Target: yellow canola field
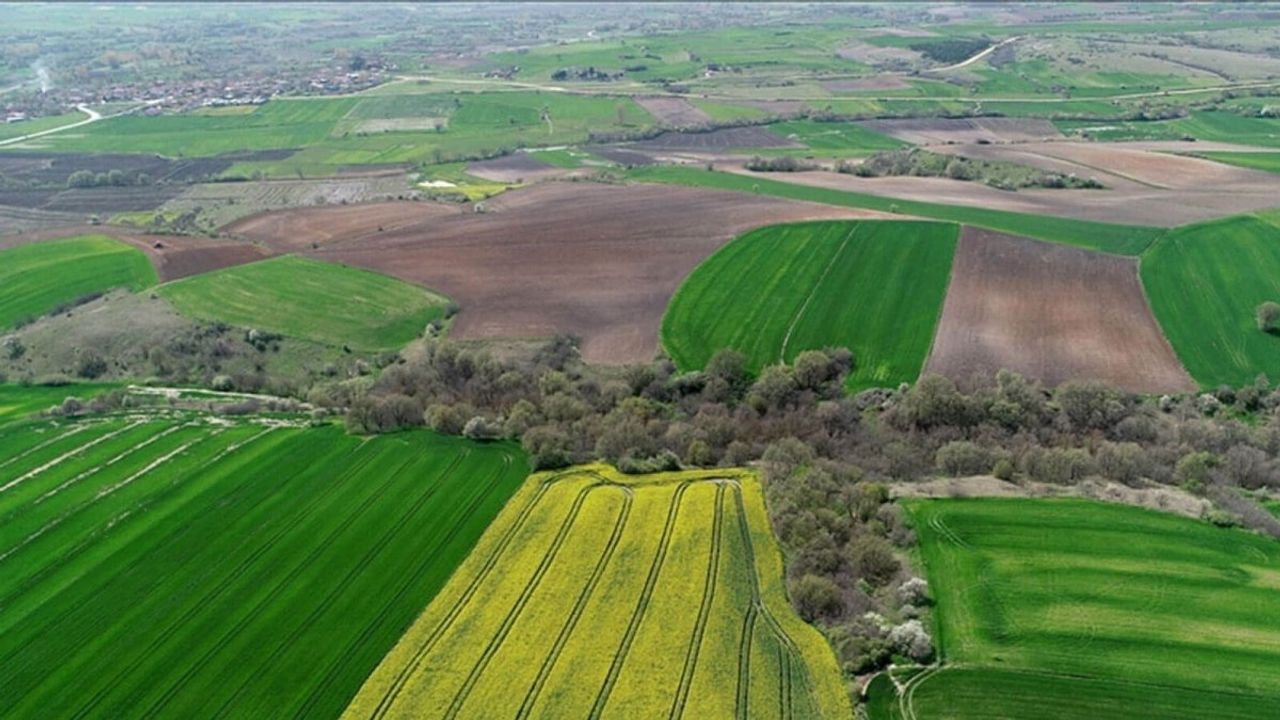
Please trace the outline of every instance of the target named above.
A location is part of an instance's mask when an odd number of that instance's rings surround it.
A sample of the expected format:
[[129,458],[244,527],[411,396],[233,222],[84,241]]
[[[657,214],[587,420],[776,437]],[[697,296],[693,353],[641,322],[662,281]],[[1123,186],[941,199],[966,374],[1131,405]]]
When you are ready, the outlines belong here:
[[714,470],[627,476],[602,464],[530,476],[448,583],[368,679],[345,712],[344,718],[818,718],[853,717],[835,657],[820,633],[796,616],[785,598],[780,555],[772,534],[756,477],[743,470]]

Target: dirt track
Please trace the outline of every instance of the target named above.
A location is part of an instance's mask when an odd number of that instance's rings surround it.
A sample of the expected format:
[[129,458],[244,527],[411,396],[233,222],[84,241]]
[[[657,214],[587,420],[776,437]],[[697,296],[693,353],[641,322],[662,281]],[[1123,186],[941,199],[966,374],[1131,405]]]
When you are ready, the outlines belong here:
[[[334,241],[308,253],[318,258],[369,268],[415,282],[449,295],[463,307],[450,335],[458,339],[536,337],[570,332],[583,338],[583,354],[590,362],[619,363],[650,360],[656,352],[658,327],[669,298],[687,274],[709,254],[733,236],[760,225],[810,219],[881,216],[874,213],[711,190],[652,185],[614,186],[586,183],[551,182],[503,194],[487,203],[488,213],[435,216],[418,224]],[[318,208],[287,212],[291,220],[273,225],[281,234],[276,241],[260,235],[271,247],[284,251],[297,249],[296,224]]]
[[959,241],[943,311],[926,371],[950,376],[966,388],[991,380],[999,369],[1008,369],[1051,386],[1072,379],[1096,379],[1137,393],[1190,392],[1196,387],[1180,364],[1152,316],[1138,279],[1136,261],[967,227]]

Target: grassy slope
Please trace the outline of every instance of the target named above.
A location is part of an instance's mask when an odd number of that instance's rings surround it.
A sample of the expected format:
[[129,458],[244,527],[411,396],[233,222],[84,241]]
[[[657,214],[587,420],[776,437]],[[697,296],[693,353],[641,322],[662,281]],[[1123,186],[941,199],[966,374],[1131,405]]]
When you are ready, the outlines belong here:
[[[171,419],[120,419],[68,430],[44,423],[23,434],[0,436],[0,448],[31,447],[30,436],[52,441],[0,468],[0,485],[26,478],[0,495],[1,546],[0,592],[6,611],[0,618],[0,653],[7,671],[0,697],[8,718],[133,716],[188,717],[335,716],[475,542],[527,471],[518,450],[507,444],[478,445],[421,432],[361,440],[336,427],[280,429],[264,434],[262,426],[179,425]],[[84,453],[27,476],[49,460],[95,441]],[[35,541],[24,540],[41,527],[48,528]],[[36,499],[56,488],[58,492],[37,504]]]
[[917,717],[978,718],[1048,716],[1067,719],[1146,718],[1242,718],[1263,716],[1280,701],[1280,679],[1273,670],[1280,656],[1280,631],[1272,620],[1280,610],[1274,584],[1280,573],[1280,545],[1272,540],[1163,513],[1080,500],[916,500],[907,505],[919,534],[921,551],[936,601],[937,641],[950,668],[921,683],[912,698]]
[[117,288],[139,290],[155,284],[158,276],[143,252],[129,245],[105,236],[91,235],[21,246],[0,252],[0,329],[13,326],[16,322],[40,316],[61,305],[91,294]]
[[396,279],[359,269],[293,256],[285,256],[197,276],[161,286],[159,292],[185,314],[207,320],[214,320],[334,345],[348,344],[366,351],[399,347],[420,335],[430,321],[442,316],[447,301],[442,297]]
[[662,324],[662,343],[681,369],[701,368],[718,348],[730,347],[745,353],[752,369],[795,358],[803,350],[832,346],[849,347],[855,354],[855,367],[846,384],[851,390],[915,381],[928,352],[946,290],[958,229],[952,224],[905,221],[862,221],[805,223],[762,228],[734,240],[694,270],[672,299]]
[[628,176],[639,181],[710,187],[745,192],[757,192],[773,196],[844,206],[894,212],[963,223],[1038,239],[1124,255],[1138,255],[1165,231],[1158,228],[1120,225],[1064,218],[1029,215],[981,208],[939,204],[897,199],[853,192],[811,187],[760,177],[752,177],[685,167],[655,166],[631,170]]
[[[848,717],[850,712],[832,652],[819,635],[792,613],[783,592],[781,563],[754,476],[728,470],[628,477],[601,465],[531,477],[442,592],[367,682],[343,716],[349,718],[393,716],[442,717],[452,708],[462,717],[515,717],[523,705],[532,717],[586,717],[600,697],[605,717],[665,716],[684,696],[684,717],[731,717],[741,696],[757,714],[779,708],[780,651],[790,656],[791,709],[797,717]],[[740,665],[740,642],[748,607],[756,607],[748,666]],[[646,584],[662,547],[666,549],[652,586]],[[709,483],[714,478],[734,478],[737,483]],[[698,637],[696,658],[688,652]],[[781,647],[778,632],[789,638]]]
[[1280,337],[1262,333],[1255,325],[1255,307],[1264,300],[1280,301],[1280,228],[1255,216],[1238,216],[1174,229],[1150,249],[1142,259],[1140,274],[1155,316],[1185,367],[1200,384],[1209,388],[1225,383],[1237,386],[1250,382],[1261,372],[1280,378]]
[[1200,152],[1195,155],[1215,161],[1246,168],[1280,174],[1280,152]]

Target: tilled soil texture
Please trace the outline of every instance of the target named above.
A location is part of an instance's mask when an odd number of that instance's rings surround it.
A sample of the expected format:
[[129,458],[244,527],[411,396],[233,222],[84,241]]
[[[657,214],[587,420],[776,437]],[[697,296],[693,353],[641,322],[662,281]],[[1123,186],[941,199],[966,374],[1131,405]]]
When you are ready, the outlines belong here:
[[[454,338],[537,338],[568,332],[583,338],[583,357],[592,362],[617,363],[647,361],[656,353],[659,323],[670,297],[693,267],[733,236],[760,225],[815,219],[883,217],[876,213],[713,190],[653,185],[628,186],[551,182],[503,194],[486,203],[488,212],[434,217],[414,225],[335,242],[308,253],[317,258],[363,267],[415,282],[452,297],[463,307],[450,333]],[[283,222],[277,249],[296,250],[296,222]],[[289,213],[295,220],[315,210],[296,210]]]
[[965,228],[960,236],[943,311],[926,371],[949,376],[966,389],[991,381],[998,369],[1008,369],[1051,386],[1073,379],[1097,380],[1137,393],[1191,392],[1197,387],[1183,369],[1150,312],[1137,275],[1136,261],[974,228]]
[[70,225],[81,222],[84,218],[75,214],[44,211],[28,207],[8,206],[0,205],[0,236],[18,233],[22,233]]
[[81,235],[106,235],[131,244],[143,250],[151,261],[161,280],[165,282],[264,259],[273,253],[265,248],[242,241],[178,235],[149,235],[112,226],[72,225],[53,229],[39,230],[0,237],[0,250],[29,243]]
[[627,166],[645,166],[659,164],[659,159],[655,156],[617,146],[594,146],[590,148],[592,154],[612,162]]
[[569,170],[548,164],[525,152],[517,152],[502,157],[469,163],[466,168],[466,172],[471,175],[496,182],[511,183],[532,182],[567,175]]
[[993,118],[958,119],[948,118],[904,118],[861,121],[859,124],[866,128],[912,144],[925,145],[983,141],[993,143],[1024,142],[1060,138],[1061,134],[1051,121],[1040,119]]
[[263,160],[281,160],[292,154],[293,150],[271,150],[228,154],[206,158],[172,159],[156,155],[134,154],[81,154],[59,153],[0,153],[0,176],[42,186],[65,187],[69,176],[83,169],[97,174],[119,169],[129,180],[145,173],[152,182],[183,184],[219,175],[237,162]]
[[317,206],[261,213],[229,224],[221,230],[225,234],[264,244],[280,252],[294,252],[322,248],[333,242],[400,229],[409,226],[419,227],[435,219],[461,214],[461,206],[419,201],[392,201],[366,204]]
[[662,97],[633,97],[635,101],[664,125],[679,127],[699,124],[709,122],[711,117],[684,98]]
[[0,190],[0,205],[76,214],[83,220],[92,214],[107,216],[117,213],[153,210],[184,192],[187,186],[175,184],[69,189]]

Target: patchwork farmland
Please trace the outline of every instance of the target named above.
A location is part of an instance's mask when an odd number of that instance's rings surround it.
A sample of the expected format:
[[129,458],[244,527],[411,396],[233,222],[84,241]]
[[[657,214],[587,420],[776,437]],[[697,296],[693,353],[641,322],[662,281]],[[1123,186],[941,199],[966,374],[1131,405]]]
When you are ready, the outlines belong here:
[[780,561],[755,477],[741,471],[707,471],[628,477],[601,465],[533,475],[494,523],[469,558],[366,683],[344,714],[344,718],[525,717],[836,717],[850,714],[833,657],[820,636],[796,618],[784,599]]
[[117,288],[140,290],[157,282],[155,272],[142,252],[108,237],[93,235],[23,246],[0,251],[0,329],[11,327],[16,323],[29,320],[93,294]]

